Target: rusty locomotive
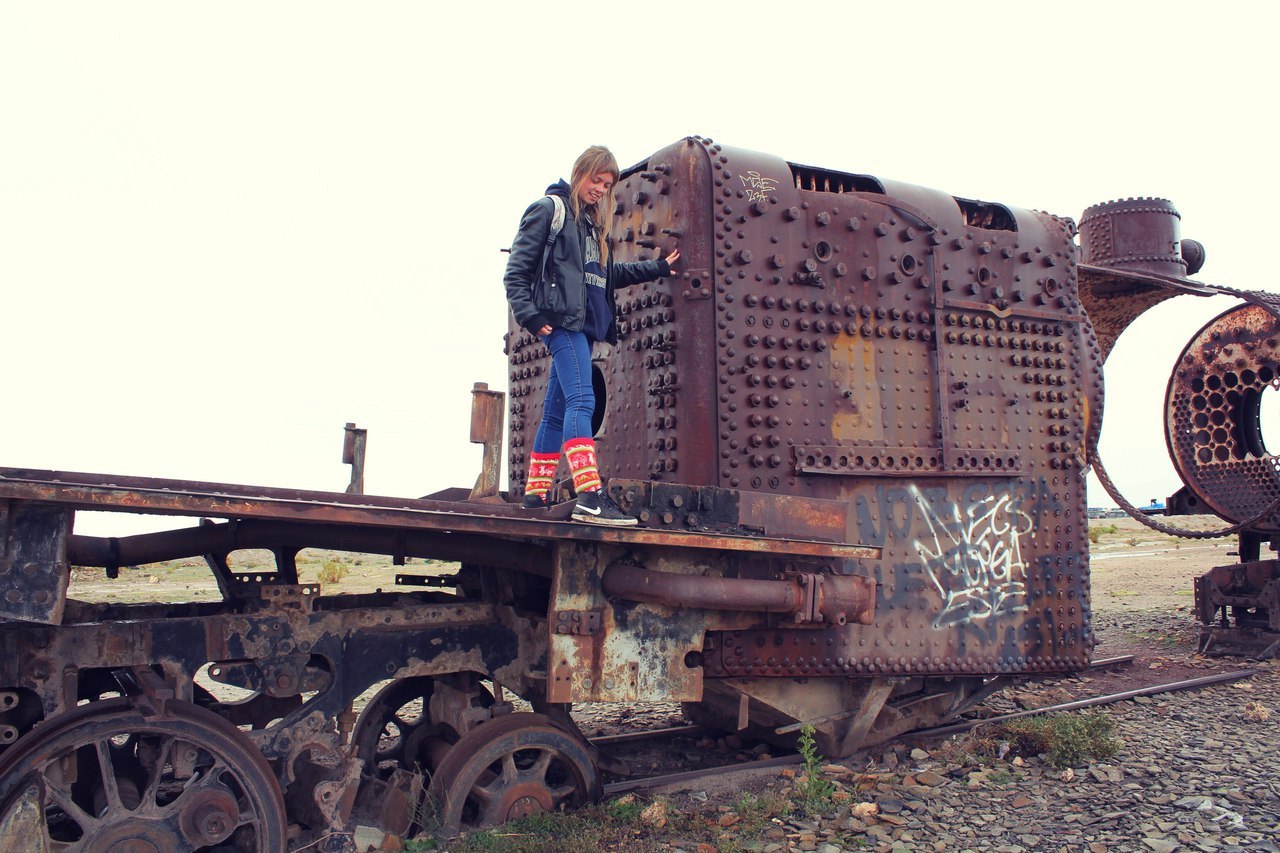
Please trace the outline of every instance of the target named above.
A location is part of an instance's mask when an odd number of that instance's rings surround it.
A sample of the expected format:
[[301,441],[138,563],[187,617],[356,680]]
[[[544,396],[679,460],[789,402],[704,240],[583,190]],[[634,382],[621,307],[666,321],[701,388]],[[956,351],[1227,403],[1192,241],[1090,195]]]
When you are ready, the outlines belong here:
[[[572,703],[681,701],[694,721],[779,739],[808,723],[832,757],[962,713],[1011,679],[1085,668],[1092,652],[1085,480],[1102,422],[1102,366],[1117,336],[1145,309],[1175,294],[1235,293],[1245,304],[1212,322],[1188,347],[1170,379],[1168,443],[1186,487],[1169,501],[1170,513],[1214,511],[1242,533],[1242,563],[1212,572],[1197,585],[1197,607],[1207,626],[1276,633],[1277,564],[1259,556],[1276,531],[1280,479],[1258,431],[1259,397],[1280,381],[1275,300],[1190,280],[1204,253],[1178,236],[1176,209],[1156,198],[1105,203],[1072,220],[861,175],[810,167],[691,136],[624,173],[618,189],[615,253],[627,259],[680,246],[681,272],[621,293],[618,343],[596,353],[597,437],[616,501],[642,521],[636,529],[605,529],[569,523],[567,503],[542,512],[517,507],[550,364],[545,348],[517,326],[508,329],[509,397],[476,386],[471,439],[486,446],[477,485],[406,500],[348,493],[0,468],[0,836],[36,839],[48,850],[348,849],[355,822],[407,832],[431,799],[448,830],[586,802],[600,793],[603,756],[576,729]],[[206,560],[222,598],[208,603],[92,604],[67,598],[71,566],[119,568],[190,556]],[[299,582],[296,556],[307,547],[456,561],[457,571],[426,586],[405,574],[397,591],[342,595]],[[200,517],[200,525],[112,538],[74,533],[80,509]],[[230,557],[242,549],[270,549],[274,572],[237,572]],[[506,406],[510,491],[499,491]],[[359,467],[361,432],[349,429],[346,460]]]

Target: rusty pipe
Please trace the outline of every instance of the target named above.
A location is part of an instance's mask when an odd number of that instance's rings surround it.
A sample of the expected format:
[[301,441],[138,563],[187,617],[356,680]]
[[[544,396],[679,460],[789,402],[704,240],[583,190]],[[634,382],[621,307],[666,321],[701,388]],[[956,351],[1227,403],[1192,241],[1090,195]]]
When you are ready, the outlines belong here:
[[708,577],[654,571],[630,564],[614,563],[607,567],[602,577],[602,588],[607,595],[634,601],[660,604],[672,607],[775,612],[794,612],[803,602],[803,591],[798,583],[787,581]]
[[514,543],[475,534],[383,528],[361,528],[331,524],[248,519],[117,538],[72,535],[69,539],[69,561],[76,566],[132,566],[211,553],[222,554],[245,548],[310,547],[399,556],[470,562],[503,567],[551,577],[550,556],[547,547],[522,542]]
[[614,563],[607,567],[602,577],[602,588],[607,595],[631,601],[653,603],[672,607],[716,610],[791,613],[799,623],[823,621],[836,624],[852,621],[870,625],[874,612],[875,582],[868,578],[804,573],[778,580],[708,577],[655,571],[626,563]]

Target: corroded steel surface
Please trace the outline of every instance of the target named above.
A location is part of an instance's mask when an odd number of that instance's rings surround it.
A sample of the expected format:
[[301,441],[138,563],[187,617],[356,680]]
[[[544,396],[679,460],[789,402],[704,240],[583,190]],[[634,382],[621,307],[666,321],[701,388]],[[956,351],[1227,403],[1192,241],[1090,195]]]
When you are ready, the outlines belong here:
[[1143,273],[1179,278],[1187,276],[1189,266],[1182,255],[1179,228],[1181,216],[1170,201],[1157,198],[1134,198],[1094,205],[1084,211],[1079,223],[1082,251],[1080,263],[1121,270],[1126,274]]
[[1181,252],[1180,215],[1172,203],[1164,199],[1135,198],[1118,200],[1092,206],[1085,211],[1080,222],[1080,268],[1081,298],[1098,339],[1103,362],[1107,358],[1117,338],[1138,315],[1162,301],[1184,293],[1210,295],[1212,287],[1187,280],[1188,265]]
[[67,537],[72,527],[72,512],[64,506],[12,503],[0,500],[0,597],[0,616],[37,622],[56,623],[61,619],[70,572],[70,564],[67,557]]
[[702,668],[689,655],[701,655],[703,634],[710,621],[706,612],[688,608],[675,608],[642,603],[625,607],[611,606],[599,579],[606,565],[625,556],[624,552],[567,542],[557,548],[557,566],[550,617],[548,701],[555,702],[612,701],[697,700],[702,696]]
[[[629,261],[681,248],[680,270],[670,278],[619,291],[619,344],[598,354],[601,459],[607,476],[832,501],[849,507],[844,541],[882,548],[879,561],[847,561],[835,571],[864,576],[878,584],[875,625],[845,629],[854,643],[876,640],[892,649],[870,658],[866,673],[1066,670],[1086,665],[1090,654],[1084,478],[1087,396],[1102,380],[1097,346],[1077,294],[1077,252],[1070,220],[862,175],[800,165],[694,137],[658,152],[623,175],[618,192],[616,256]],[[510,334],[512,490],[518,491],[540,411],[549,361],[543,346],[515,327]],[[775,674],[802,674],[791,662]]]
[[[1176,365],[1166,395],[1166,441],[1178,472],[1194,496],[1208,509],[1230,522],[1252,518],[1280,497],[1279,459],[1264,443],[1260,418],[1263,395],[1280,387],[1280,321],[1269,311],[1254,304],[1231,309],[1204,326],[1185,348]],[[1272,518],[1259,525],[1259,529],[1280,530],[1280,520]]]
[[[1249,628],[1259,628],[1280,634],[1280,560],[1262,560],[1217,567],[1195,580],[1195,605],[1197,618],[1206,626],[1213,625],[1224,608],[1231,608],[1237,618],[1243,618]],[[1280,636],[1275,636],[1271,642],[1280,641]]]

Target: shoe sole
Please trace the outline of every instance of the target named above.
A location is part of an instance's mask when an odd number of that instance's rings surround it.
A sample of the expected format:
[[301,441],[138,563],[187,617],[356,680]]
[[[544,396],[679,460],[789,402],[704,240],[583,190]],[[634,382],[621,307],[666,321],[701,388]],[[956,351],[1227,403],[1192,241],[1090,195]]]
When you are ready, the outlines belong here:
[[633,518],[609,519],[575,512],[571,516],[571,520],[585,523],[608,526],[638,526],[638,520]]

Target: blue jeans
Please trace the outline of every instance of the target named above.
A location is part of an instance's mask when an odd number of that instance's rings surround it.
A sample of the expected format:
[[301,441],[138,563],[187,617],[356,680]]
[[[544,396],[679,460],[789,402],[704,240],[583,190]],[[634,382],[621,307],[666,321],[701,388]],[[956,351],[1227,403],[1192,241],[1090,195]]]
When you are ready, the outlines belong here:
[[533,451],[539,453],[558,453],[565,442],[573,438],[592,438],[592,418],[595,406],[591,368],[591,345],[583,332],[556,327],[543,340],[552,355],[552,366],[549,375],[541,422],[535,437]]

